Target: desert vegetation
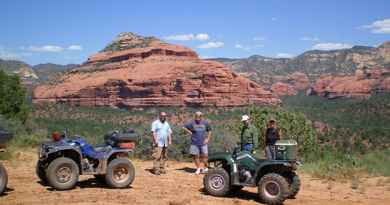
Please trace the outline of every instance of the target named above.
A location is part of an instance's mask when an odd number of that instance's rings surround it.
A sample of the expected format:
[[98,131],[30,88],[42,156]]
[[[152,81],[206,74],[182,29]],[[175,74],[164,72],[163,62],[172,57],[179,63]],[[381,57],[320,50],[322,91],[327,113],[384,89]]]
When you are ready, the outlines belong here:
[[[268,107],[212,108],[200,108],[212,125],[213,129],[213,138],[210,144],[210,152],[230,151],[239,143],[240,118],[242,114],[250,114],[259,131],[263,133],[267,121],[271,118],[276,119],[284,137],[297,140],[299,144],[299,157],[303,163],[302,170],[319,177],[331,179],[344,178],[352,179],[358,173],[390,176],[389,144],[390,132],[386,125],[389,121],[389,103],[390,95],[374,96],[366,101],[360,101],[346,100],[323,103],[319,97],[298,96],[286,98],[282,107]],[[14,133],[14,137],[8,144],[8,152],[0,157],[11,159],[14,151],[24,148],[35,148],[44,140],[50,140],[50,134],[54,131],[67,131],[72,136],[78,135],[84,137],[92,144],[102,143],[104,134],[110,131],[131,127],[140,135],[134,157],[141,159],[148,159],[151,155],[151,147],[150,124],[161,110],[168,112],[170,122],[174,132],[174,141],[169,153],[171,159],[180,160],[189,160],[188,147],[190,140],[181,127],[188,120],[192,119],[192,113],[198,108],[155,108],[126,110],[103,107],[98,108],[78,107],[72,107],[65,105],[50,105],[32,106],[25,103],[26,95],[21,88],[17,77],[9,76],[3,74],[1,78],[10,78],[2,82],[10,82],[10,84],[2,84],[2,92],[11,90],[7,86],[14,86],[14,93],[1,95],[0,120],[2,128]],[[312,124],[316,121],[321,121],[330,127],[325,131],[317,132]],[[263,136],[259,136],[263,147]],[[17,102],[10,105],[5,104],[10,102]]]

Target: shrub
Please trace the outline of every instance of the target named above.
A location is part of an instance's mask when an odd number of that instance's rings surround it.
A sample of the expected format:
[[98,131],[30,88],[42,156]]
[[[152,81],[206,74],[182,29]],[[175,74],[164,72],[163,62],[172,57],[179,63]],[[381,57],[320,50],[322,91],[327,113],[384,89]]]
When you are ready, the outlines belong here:
[[21,85],[20,78],[16,75],[8,75],[2,70],[0,70],[0,113],[7,118],[21,120],[23,123],[27,118],[29,109],[26,102],[26,91]]

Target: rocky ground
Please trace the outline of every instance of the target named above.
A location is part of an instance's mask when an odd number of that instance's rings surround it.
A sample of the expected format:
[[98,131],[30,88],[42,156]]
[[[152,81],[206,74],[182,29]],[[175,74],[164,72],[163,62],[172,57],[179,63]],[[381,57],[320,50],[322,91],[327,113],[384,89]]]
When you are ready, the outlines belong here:
[[[17,204],[129,204],[162,204],[177,205],[204,204],[227,205],[240,205],[261,204],[257,199],[256,188],[246,188],[235,195],[223,198],[212,197],[204,193],[202,187],[202,182],[203,176],[196,176],[190,172],[193,171],[191,163],[169,162],[169,174],[156,177],[149,172],[152,163],[148,161],[135,161],[136,173],[136,178],[130,189],[110,189],[98,183],[91,177],[81,177],[80,181],[75,189],[68,191],[55,191],[50,188],[40,185],[34,173],[34,166],[36,158],[34,153],[27,153],[23,152],[18,154],[15,160],[4,162],[9,174],[9,188],[5,195],[0,197],[0,204],[6,204],[10,205]],[[303,182],[302,191],[298,194],[296,199],[286,200],[285,205],[301,204],[320,205],[331,205],[370,204],[381,205],[390,204],[390,179],[381,177],[369,178],[362,178],[360,184],[352,184],[349,182],[330,182],[317,179],[306,174],[300,173]]]

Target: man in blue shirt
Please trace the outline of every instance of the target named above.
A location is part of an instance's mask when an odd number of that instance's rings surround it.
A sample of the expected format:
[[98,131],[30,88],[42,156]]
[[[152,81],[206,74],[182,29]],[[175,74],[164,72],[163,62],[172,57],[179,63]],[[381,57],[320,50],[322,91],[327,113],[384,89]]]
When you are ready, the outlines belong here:
[[166,173],[165,166],[167,159],[167,151],[168,145],[172,145],[172,131],[169,124],[166,120],[166,113],[162,111],[159,115],[159,119],[155,120],[152,124],[151,129],[153,136],[152,142],[153,144],[153,156],[154,160],[153,165],[153,170],[154,174],[158,175]]
[[193,155],[196,167],[197,168],[195,174],[204,173],[208,171],[208,143],[211,138],[211,128],[208,122],[202,119],[202,113],[198,111],[195,114],[195,120],[191,121],[184,125],[184,130],[191,135],[191,139],[190,154]]

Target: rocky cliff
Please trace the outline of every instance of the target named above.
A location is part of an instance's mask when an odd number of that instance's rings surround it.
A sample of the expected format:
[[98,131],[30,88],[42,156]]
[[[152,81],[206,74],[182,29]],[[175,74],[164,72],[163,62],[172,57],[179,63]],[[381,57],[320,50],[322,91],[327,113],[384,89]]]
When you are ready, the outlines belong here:
[[182,46],[172,45],[165,43],[153,37],[144,37],[131,33],[121,33],[116,39],[100,52],[92,56],[82,65],[70,71],[48,84],[39,86],[34,90],[33,103],[37,104],[48,103],[68,103],[73,105],[94,106],[131,107],[164,106],[241,106],[253,104],[272,105],[279,104],[280,100],[271,93],[254,82],[236,74],[222,64],[214,61],[201,60],[194,51]]
[[[347,90],[343,93],[350,93],[343,97],[367,96],[364,93],[387,89],[380,89],[376,86],[369,86],[366,81],[360,81],[351,85],[356,87],[345,87],[346,84],[338,86],[334,85],[343,82],[343,80],[354,79],[355,72],[364,72],[368,73],[377,68],[390,68],[390,42],[386,42],[377,47],[359,46],[355,46],[349,49],[345,49],[326,51],[314,50],[308,51],[291,59],[285,58],[271,58],[255,55],[245,59],[232,59],[220,58],[215,60],[223,63],[234,71],[247,77],[270,89],[280,96],[287,95],[293,95],[299,91],[308,89],[311,85],[318,84],[322,84],[334,78],[333,84],[337,89],[342,87]],[[335,95],[342,95],[339,89],[335,93]],[[375,90],[365,91],[365,89],[371,87]],[[344,76],[342,81],[339,76]],[[328,91],[333,93],[333,89]],[[375,85],[379,82],[376,81]]]
[[330,99],[341,98],[345,97],[360,98],[367,98],[371,96],[371,94],[376,93],[390,92],[390,69],[385,69],[375,68],[377,69],[356,70],[355,75],[329,75],[331,74],[322,75],[307,92],[308,95],[318,95]]

